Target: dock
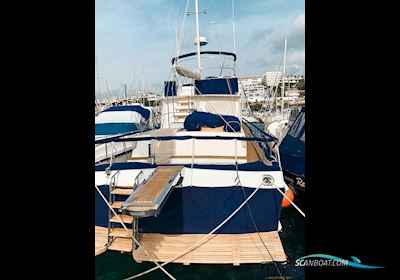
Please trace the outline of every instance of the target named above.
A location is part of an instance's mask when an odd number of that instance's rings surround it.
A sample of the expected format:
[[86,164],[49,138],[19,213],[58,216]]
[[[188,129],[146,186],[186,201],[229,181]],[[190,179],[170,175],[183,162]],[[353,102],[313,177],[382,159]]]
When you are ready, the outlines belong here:
[[[181,263],[185,265],[194,264],[229,264],[236,265],[252,263],[285,262],[286,258],[278,232],[261,232],[259,237],[258,233],[235,234],[215,234],[210,236],[205,243],[185,255],[174,261],[174,263]],[[139,233],[139,241],[142,245],[144,249],[151,253],[154,258],[161,262],[169,261],[179,254],[187,249],[205,236],[205,234],[169,234]],[[133,251],[133,257],[137,263],[145,261],[152,261],[152,259],[144,253],[141,246],[137,250]],[[263,241],[260,240],[260,235]]]
[[156,216],[160,212],[163,205],[173,188],[173,184],[177,179],[183,166],[159,166],[145,183],[132,193],[130,197],[123,203],[122,209],[131,215],[137,217],[141,217]]

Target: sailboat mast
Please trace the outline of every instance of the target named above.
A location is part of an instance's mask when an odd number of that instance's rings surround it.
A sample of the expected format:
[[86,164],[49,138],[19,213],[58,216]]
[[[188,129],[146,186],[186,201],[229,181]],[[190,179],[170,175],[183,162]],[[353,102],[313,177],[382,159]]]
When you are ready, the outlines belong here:
[[284,118],[284,103],[285,89],[285,85],[286,67],[286,55],[287,43],[287,39],[285,36],[284,54],[283,71],[283,77],[282,84],[283,84],[281,92],[281,105],[282,121]]
[[196,26],[196,38],[197,56],[197,70],[199,74],[199,75],[201,79],[201,70],[200,53],[200,38],[199,21],[199,15],[198,4],[198,0],[195,0],[195,8]]
[[100,78],[99,69],[98,65],[97,52],[95,53],[96,67],[97,73],[98,89],[98,95],[100,95]]
[[[97,56],[97,52],[95,52],[95,59],[97,74],[97,81],[98,91],[97,98],[100,99],[100,79],[98,63]],[[101,103],[97,103],[98,105],[97,104],[98,110],[99,113],[101,108]],[[96,93],[95,95],[95,101],[96,99]]]
[[141,104],[144,105],[144,101],[145,85],[145,77],[144,68],[142,73],[143,77],[142,75],[143,79],[142,90],[141,99]]
[[125,100],[125,104],[128,105],[128,101],[127,90],[127,86],[128,85],[124,84],[124,90]]

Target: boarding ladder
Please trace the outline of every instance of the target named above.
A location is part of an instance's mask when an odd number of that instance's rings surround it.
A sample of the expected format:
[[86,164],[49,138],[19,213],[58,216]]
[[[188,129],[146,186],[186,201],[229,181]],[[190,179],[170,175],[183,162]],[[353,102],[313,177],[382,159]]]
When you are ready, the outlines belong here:
[[192,99],[189,95],[187,98],[181,99],[177,99],[177,106],[175,106],[173,114],[174,118],[174,121],[177,123],[183,123],[185,119],[192,111],[194,106],[193,101],[193,97]]
[[[108,240],[107,247],[109,250],[113,250],[123,252],[130,252],[135,249],[133,240],[132,239],[132,232],[136,239],[137,236],[138,228],[138,221],[134,217],[127,215],[121,214],[117,217],[113,215],[113,214],[110,208],[108,214]],[[114,210],[121,213],[121,208],[126,198],[130,196],[135,189],[139,184],[139,179],[142,174],[142,170],[135,178],[134,186],[116,186],[116,178],[119,172],[118,170],[111,178],[109,185],[109,203]],[[128,229],[129,229],[129,233],[122,227],[120,223],[120,218]]]
[[158,216],[162,208],[172,191],[174,186],[183,178],[180,176],[183,166],[158,166],[147,180],[137,187],[122,205],[122,210],[131,216],[138,218],[154,216]]

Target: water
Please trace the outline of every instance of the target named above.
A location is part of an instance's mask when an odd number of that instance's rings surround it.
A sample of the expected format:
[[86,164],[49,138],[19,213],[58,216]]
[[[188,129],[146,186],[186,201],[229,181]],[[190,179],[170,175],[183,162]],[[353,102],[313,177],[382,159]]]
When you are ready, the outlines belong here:
[[[193,264],[186,266],[179,264],[170,264],[165,267],[168,272],[178,279],[228,279],[232,280],[237,279],[253,279],[276,280],[279,275],[274,264],[247,264],[238,266],[228,265],[199,265]],[[281,222],[283,229],[280,235],[283,246],[288,259],[287,265],[277,265],[285,280],[297,280],[304,279],[304,268],[294,266],[296,259],[305,255],[304,248],[304,219],[292,206],[282,210],[281,218]],[[95,258],[95,265],[96,269],[95,274],[97,280],[120,280],[146,270],[153,267],[154,263],[148,263],[136,264],[129,253],[122,254],[118,252],[108,251]],[[169,279],[162,271],[157,270],[144,276],[139,279]],[[304,207],[298,206],[302,209]]]

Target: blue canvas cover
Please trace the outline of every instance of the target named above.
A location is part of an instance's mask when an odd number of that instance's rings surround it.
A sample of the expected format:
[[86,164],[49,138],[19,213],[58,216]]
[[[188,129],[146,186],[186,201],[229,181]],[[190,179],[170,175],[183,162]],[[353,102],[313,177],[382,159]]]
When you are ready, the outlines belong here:
[[238,118],[234,116],[222,115],[223,119],[219,115],[206,112],[195,111],[186,117],[184,124],[184,128],[188,131],[199,131],[203,127],[215,128],[217,127],[224,126],[224,131],[231,132],[240,132],[240,122]]
[[164,96],[175,96],[177,95],[176,88],[176,81],[165,81],[164,84]]
[[131,111],[139,113],[144,119],[148,120],[150,116],[150,110],[146,109],[139,105],[127,105],[123,106],[114,106],[107,109],[102,112],[120,111]]
[[196,94],[198,95],[215,94],[227,94],[225,95],[233,94],[237,94],[238,92],[238,82],[237,78],[228,77],[226,78],[218,78],[214,79],[196,80],[195,82]]

